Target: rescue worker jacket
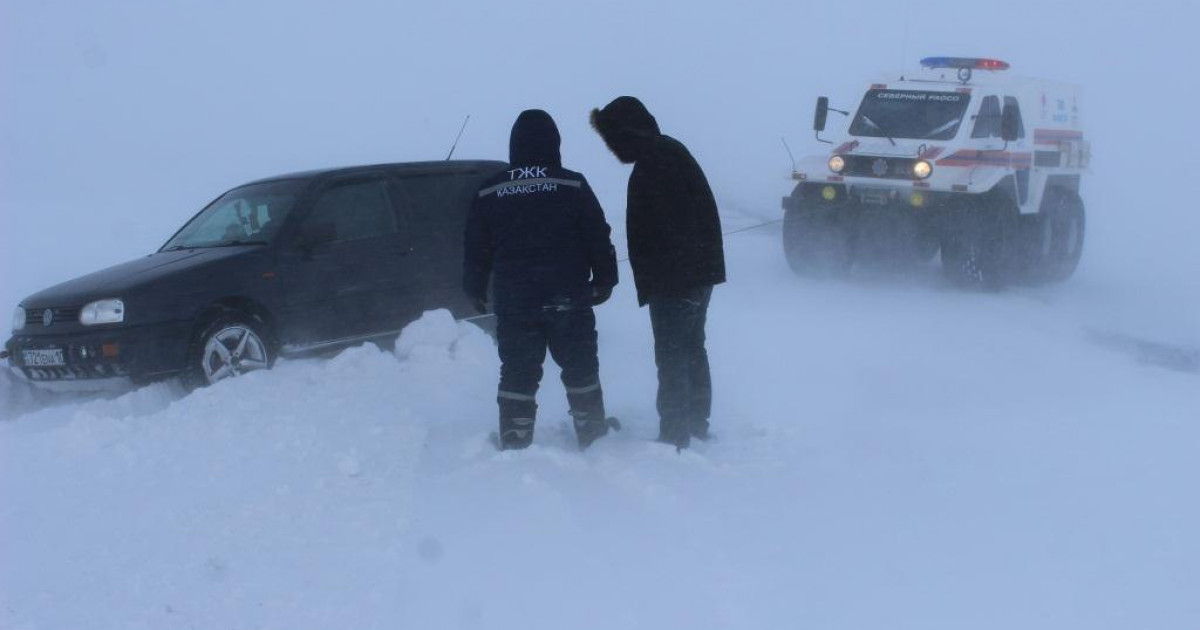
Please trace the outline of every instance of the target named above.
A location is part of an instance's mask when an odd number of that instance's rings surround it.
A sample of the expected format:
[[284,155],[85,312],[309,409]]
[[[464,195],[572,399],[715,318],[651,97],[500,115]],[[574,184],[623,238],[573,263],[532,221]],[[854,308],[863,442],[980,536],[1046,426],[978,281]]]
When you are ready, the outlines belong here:
[[593,287],[610,288],[618,282],[615,253],[610,238],[611,231],[598,201],[583,175],[561,167],[559,153],[559,135],[552,119],[544,112],[529,110],[519,117],[511,135],[509,168],[483,183],[473,202],[468,219],[465,238],[464,291],[474,299],[484,300],[491,276],[494,312],[500,314],[552,309],[590,308],[593,300]]

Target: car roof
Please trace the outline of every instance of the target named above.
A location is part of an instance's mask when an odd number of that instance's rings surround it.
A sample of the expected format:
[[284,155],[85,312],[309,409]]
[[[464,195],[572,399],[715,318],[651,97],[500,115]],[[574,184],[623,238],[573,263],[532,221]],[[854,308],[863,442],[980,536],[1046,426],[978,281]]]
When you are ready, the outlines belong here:
[[387,163],[318,169],[284,174],[259,179],[242,184],[242,186],[294,179],[315,180],[334,176],[351,175],[361,172],[371,172],[383,170],[394,172],[401,175],[418,175],[444,173],[495,172],[507,166],[506,162],[487,160],[449,160],[445,161],[434,161]]

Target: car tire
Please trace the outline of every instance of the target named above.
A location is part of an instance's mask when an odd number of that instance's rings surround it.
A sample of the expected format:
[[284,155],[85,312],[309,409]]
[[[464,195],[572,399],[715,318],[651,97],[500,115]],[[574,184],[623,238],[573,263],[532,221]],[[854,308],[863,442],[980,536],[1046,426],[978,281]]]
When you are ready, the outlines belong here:
[[1077,268],[1082,255],[1086,225],[1086,215],[1083,201],[1076,192],[1060,187],[1053,187],[1047,190],[1040,211],[1034,219],[1029,237],[1026,279],[1032,283],[1060,282],[1069,278]]
[[949,281],[961,287],[993,291],[1002,289],[1014,279],[1013,268],[1018,230],[1019,209],[1010,195],[1004,192],[1001,185],[989,192],[974,198],[966,198],[958,201],[953,209],[951,222],[941,241],[941,258],[943,273]]
[[835,277],[845,275],[853,265],[853,250],[849,231],[836,208],[808,209],[799,197],[793,197],[793,206],[786,210],[783,227],[783,246],[786,259],[791,270],[797,275],[813,277]]
[[937,256],[940,250],[940,242],[934,237],[927,233],[923,232],[918,235],[914,248],[914,260],[917,265],[927,265],[933,261]]
[[250,372],[272,367],[277,353],[269,327],[258,316],[242,312],[225,310],[208,316],[189,345],[186,365],[181,378],[184,385],[189,391]]

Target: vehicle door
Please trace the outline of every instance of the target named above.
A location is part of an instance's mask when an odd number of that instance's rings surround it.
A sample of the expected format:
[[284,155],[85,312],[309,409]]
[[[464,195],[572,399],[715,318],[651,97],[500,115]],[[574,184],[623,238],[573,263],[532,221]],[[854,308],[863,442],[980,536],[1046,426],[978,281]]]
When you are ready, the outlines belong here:
[[285,285],[289,349],[357,339],[396,329],[402,317],[402,295],[409,273],[410,237],[392,199],[391,183],[385,173],[345,177],[330,181],[315,193],[293,239],[294,244],[281,255],[281,277]]
[[[1023,208],[1029,203],[1031,154],[1023,150],[1025,134],[1023,119],[1019,125],[1018,142],[1007,144],[1003,141],[1001,130],[1002,117],[1002,101],[998,95],[987,95],[982,100],[971,135],[981,153],[976,156],[986,164],[1011,168],[1014,175],[1012,180],[1015,187],[1014,196]],[[1019,121],[1021,116],[1017,99],[1007,95],[1003,101],[1003,106],[1010,106],[1016,108]]]
[[1027,207],[1030,202],[1031,174],[1033,155],[1025,148],[1025,127],[1018,99],[1012,96],[1004,96],[1004,107],[1012,108],[1017,112],[1018,126],[1018,141],[1009,145],[1008,149],[1015,173],[1015,177],[1019,202],[1022,207]]
[[462,290],[464,232],[471,203],[481,183],[490,173],[469,171],[431,174],[405,174],[398,180],[399,200],[415,234],[412,256],[420,275],[414,280],[419,284],[419,291],[411,296],[421,311],[443,308],[448,309],[458,318],[474,315],[472,307]]

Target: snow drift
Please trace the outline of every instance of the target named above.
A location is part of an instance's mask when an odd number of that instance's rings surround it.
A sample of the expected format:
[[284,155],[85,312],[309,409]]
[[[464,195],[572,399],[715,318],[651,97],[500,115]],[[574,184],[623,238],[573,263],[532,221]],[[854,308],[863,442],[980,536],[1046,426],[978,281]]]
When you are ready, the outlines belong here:
[[935,283],[815,283],[790,278],[773,234],[749,233],[729,242],[732,282],[715,295],[710,330],[717,396],[713,424],[719,440],[680,454],[656,443],[650,327],[626,283],[599,312],[602,376],[611,409],[627,426],[584,453],[576,451],[555,369],[548,365],[535,444],[528,451],[496,453],[486,439],[494,428],[497,361],[490,337],[442,312],[430,313],[403,332],[392,354],[367,345],[326,360],[292,361],[185,396],[168,384],[148,387],[115,399],[60,403],[0,424],[0,626],[19,628],[663,628],[1063,628],[1190,628],[1200,620],[1191,596],[1200,586],[1200,512],[1190,500],[1199,443],[1197,374],[1146,362],[1092,340],[1087,327],[1120,321],[1119,309],[1100,309],[1085,279],[1072,291],[981,296],[943,290]]

